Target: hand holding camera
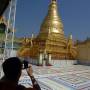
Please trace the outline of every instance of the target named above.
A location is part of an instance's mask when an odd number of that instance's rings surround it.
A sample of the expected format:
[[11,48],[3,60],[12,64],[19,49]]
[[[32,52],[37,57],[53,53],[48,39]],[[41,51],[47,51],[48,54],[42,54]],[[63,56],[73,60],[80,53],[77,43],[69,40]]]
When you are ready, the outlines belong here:
[[33,72],[31,64],[27,69],[27,72],[29,76],[33,76]]

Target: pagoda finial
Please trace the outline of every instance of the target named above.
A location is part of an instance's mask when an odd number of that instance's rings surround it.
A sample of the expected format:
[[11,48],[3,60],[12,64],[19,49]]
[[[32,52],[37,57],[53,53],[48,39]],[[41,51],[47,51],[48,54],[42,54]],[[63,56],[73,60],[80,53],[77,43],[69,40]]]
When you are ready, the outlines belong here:
[[51,0],[51,2],[56,2],[58,0]]
[[64,34],[62,21],[60,17],[59,16],[58,11],[58,7],[57,0],[51,0],[51,3],[50,1],[48,12],[41,26],[40,31],[41,35],[43,33],[49,33],[47,34],[54,33],[58,33],[62,35]]
[[52,0],[50,1],[55,1],[56,3],[56,0]]

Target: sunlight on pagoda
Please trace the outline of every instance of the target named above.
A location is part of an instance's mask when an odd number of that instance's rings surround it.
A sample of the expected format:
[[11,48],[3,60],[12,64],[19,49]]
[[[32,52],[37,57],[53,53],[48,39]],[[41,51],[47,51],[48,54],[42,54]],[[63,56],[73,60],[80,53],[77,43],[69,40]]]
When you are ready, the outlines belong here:
[[46,60],[46,64],[50,64],[51,59],[56,60],[75,59],[77,55],[77,51],[76,47],[75,47],[72,39],[72,35],[71,35],[67,38],[65,37],[63,27],[62,21],[58,13],[57,1],[55,0],[51,0],[51,2],[49,6],[48,12],[46,16],[41,25],[39,33],[36,37],[35,36],[34,38],[32,34],[32,38],[23,38],[25,39],[21,42],[23,42],[23,46],[21,48],[18,52],[18,55],[21,57],[30,57],[30,58],[38,60],[38,64],[42,64],[43,62],[43,58],[45,58],[45,56],[44,52],[46,52],[46,58],[48,58],[48,60]]

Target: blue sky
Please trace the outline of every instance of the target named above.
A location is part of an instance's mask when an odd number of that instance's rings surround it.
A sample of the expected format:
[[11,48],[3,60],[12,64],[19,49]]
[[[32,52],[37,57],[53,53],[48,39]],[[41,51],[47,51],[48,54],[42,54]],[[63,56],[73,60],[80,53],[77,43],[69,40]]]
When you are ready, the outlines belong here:
[[[71,32],[72,34],[74,39],[77,40],[75,39],[83,40],[87,38],[88,37],[90,37],[90,0],[57,0],[58,4],[58,11],[63,23],[64,27],[65,36],[68,36]],[[16,23],[16,36],[21,37],[25,37],[23,36],[30,37],[33,32],[36,36],[37,35],[40,29],[40,26],[43,20],[46,15],[48,10],[48,6],[51,0],[18,0],[17,5]]]

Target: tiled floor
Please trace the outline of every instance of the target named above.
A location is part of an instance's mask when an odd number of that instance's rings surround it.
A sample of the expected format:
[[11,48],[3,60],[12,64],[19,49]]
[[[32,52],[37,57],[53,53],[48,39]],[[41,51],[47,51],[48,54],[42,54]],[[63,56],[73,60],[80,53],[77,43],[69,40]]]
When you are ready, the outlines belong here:
[[[42,89],[43,90],[90,90],[90,66],[74,65],[66,67],[41,67],[33,66],[34,73],[35,77],[38,81]],[[28,76],[27,75],[26,71],[24,69],[22,75],[22,76],[20,80],[20,84],[22,84],[28,87],[30,84],[31,86],[31,82]]]
[[[72,66],[61,67],[57,66],[59,67],[55,66],[47,67],[44,66],[44,67],[33,66],[34,75],[37,80],[39,83],[42,89],[43,90],[90,90],[90,66],[76,65],[70,65]],[[19,83],[26,86],[27,87],[31,86],[32,84],[30,79],[28,75],[27,74],[26,70],[23,70],[22,73],[22,77],[20,79]],[[1,68],[0,66],[0,70],[1,72]]]

